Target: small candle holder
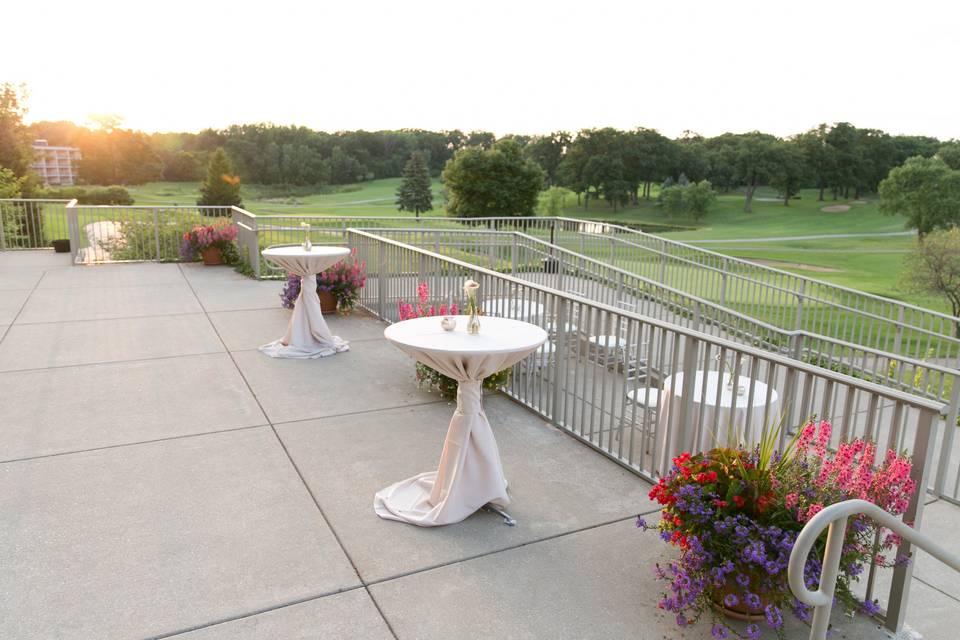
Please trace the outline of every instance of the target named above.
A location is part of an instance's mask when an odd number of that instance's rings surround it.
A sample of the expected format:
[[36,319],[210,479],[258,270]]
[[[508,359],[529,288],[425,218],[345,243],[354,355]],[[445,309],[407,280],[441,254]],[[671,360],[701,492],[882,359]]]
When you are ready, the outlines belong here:
[[441,320],[441,327],[446,331],[453,331],[456,327],[456,319],[450,316],[444,316]]
[[310,236],[310,224],[304,221],[303,220],[300,224],[301,227],[305,229],[305,238],[302,247],[305,252],[310,252],[312,249],[312,242]]

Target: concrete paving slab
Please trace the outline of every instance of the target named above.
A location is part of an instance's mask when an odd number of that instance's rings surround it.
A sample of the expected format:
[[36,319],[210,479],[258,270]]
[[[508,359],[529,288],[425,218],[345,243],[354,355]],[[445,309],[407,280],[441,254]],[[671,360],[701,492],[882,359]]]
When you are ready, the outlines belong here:
[[57,253],[53,251],[43,250],[29,251],[11,250],[0,252],[0,267],[18,266],[68,267],[72,266],[72,258],[70,253]]
[[182,283],[184,279],[177,264],[143,263],[135,264],[109,264],[80,266],[70,269],[51,271],[45,274],[38,287],[40,289],[91,288],[110,287],[150,286]]
[[364,588],[345,592],[278,609],[239,620],[224,623],[176,636],[176,640],[368,640],[391,640],[393,636]]
[[17,267],[0,267],[0,291],[23,289],[32,289],[40,280],[44,273],[44,267],[27,267],[29,266]]
[[356,586],[358,579],[269,428],[260,428],[0,465],[0,514],[0,567],[0,638],[140,638],[161,635]]
[[196,313],[202,310],[195,297],[185,282],[173,284],[161,284],[146,286],[52,289],[35,290],[16,323],[59,322],[68,321],[169,315],[183,313]]
[[224,347],[204,314],[157,316],[140,318],[18,325],[12,327],[7,338],[0,345],[0,371],[35,369],[58,366],[99,363],[222,352]]
[[124,363],[79,366],[42,370],[0,373],[0,434],[0,460],[8,460],[266,424],[266,419],[226,353]]
[[[371,592],[399,638],[514,638],[533,639],[634,638],[645,640],[712,638],[708,620],[681,630],[672,616],[656,607],[663,584],[655,582],[651,573],[654,565],[672,558],[669,548],[655,539],[655,534],[636,531],[633,522],[620,522],[370,586]],[[836,617],[839,628],[834,638],[882,638],[873,622],[860,618],[850,621]],[[808,638],[809,629],[791,620],[788,625],[787,638],[798,640]]]
[[277,423],[424,403],[435,400],[439,397],[418,388],[414,376],[414,363],[410,358],[384,341],[361,341],[351,345],[350,351],[312,360],[284,359],[272,358],[258,351],[244,351],[233,354],[238,366],[272,422]]
[[237,282],[191,282],[196,294],[207,311],[225,311],[251,309],[274,308],[279,306],[280,302],[279,294],[282,290],[283,283],[279,281],[259,281],[244,279],[244,286],[237,286]]
[[[256,349],[262,345],[282,337],[290,318],[291,311],[280,307],[278,298],[277,308],[239,311],[211,312],[210,317],[230,351]],[[350,342],[374,339],[383,339],[383,330],[388,325],[369,316],[355,313],[347,317],[334,314],[324,316],[326,323],[333,333]]]
[[218,265],[208,266],[201,263],[203,262],[193,262],[191,263],[179,263],[178,266],[182,273],[191,283],[198,284],[218,284],[240,282],[255,282],[257,281],[239,273],[232,266],[224,265]]
[[[960,555],[960,538],[957,534],[960,529],[960,507],[941,500],[925,506],[920,529],[954,554]],[[938,560],[920,551],[917,556],[914,572],[915,576],[960,601],[960,574]],[[960,615],[956,621],[960,624]],[[958,602],[958,610],[960,610],[960,602]]]
[[[397,481],[437,467],[447,426],[456,407],[443,403],[277,426],[279,434],[366,581],[379,580],[619,519],[656,508],[646,497],[651,485],[594,453],[503,396],[486,398],[485,409],[497,438],[512,501],[509,511],[519,524],[508,528],[496,514],[480,512],[460,523],[439,528],[422,528],[378,518],[373,511],[373,493]],[[359,451],[361,455],[345,456],[344,451]]]
[[0,323],[5,324],[10,324],[17,316],[27,299],[31,295],[31,290],[5,290],[0,293]]

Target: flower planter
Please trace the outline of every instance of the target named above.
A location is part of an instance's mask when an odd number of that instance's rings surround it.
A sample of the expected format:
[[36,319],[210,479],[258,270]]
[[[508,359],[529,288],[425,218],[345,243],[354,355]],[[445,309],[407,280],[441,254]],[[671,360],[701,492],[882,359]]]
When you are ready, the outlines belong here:
[[204,265],[218,265],[222,264],[222,254],[219,247],[212,246],[202,249],[201,252],[202,260]]
[[65,253],[70,252],[70,241],[67,239],[58,239],[52,241],[52,245],[56,253]]
[[336,312],[337,308],[337,301],[336,297],[332,292],[326,291],[318,291],[317,294],[319,298],[321,306],[321,312],[324,314],[331,314]]
[[[714,607],[721,613],[727,617],[738,620],[750,622],[761,620],[765,618],[764,608],[770,603],[764,594],[759,594],[760,600],[760,608],[756,609],[752,609],[743,602],[743,590],[734,582],[728,578],[727,584],[722,591],[717,591],[714,595]],[[732,607],[726,605],[722,600],[729,594],[733,594],[737,596],[739,601],[737,605]]]

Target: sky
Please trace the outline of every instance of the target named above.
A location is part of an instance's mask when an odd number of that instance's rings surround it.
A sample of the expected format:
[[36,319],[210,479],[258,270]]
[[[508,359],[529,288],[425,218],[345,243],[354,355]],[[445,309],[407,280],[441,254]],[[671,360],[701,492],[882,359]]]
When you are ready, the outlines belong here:
[[318,130],[453,129],[533,134],[607,126],[624,129],[645,126],[674,137],[689,129],[704,135],[759,130],[785,137],[824,122],[846,121],[891,132],[960,139],[960,36],[960,2],[763,1],[499,1],[337,0],[246,2],[169,1],[160,3],[96,0],[77,2],[14,0],[2,10],[6,23],[0,43],[0,80],[26,84],[29,92],[27,121],[70,120],[84,125],[92,114],[118,114],[125,127],[147,131],[191,131],[252,122],[304,125]]

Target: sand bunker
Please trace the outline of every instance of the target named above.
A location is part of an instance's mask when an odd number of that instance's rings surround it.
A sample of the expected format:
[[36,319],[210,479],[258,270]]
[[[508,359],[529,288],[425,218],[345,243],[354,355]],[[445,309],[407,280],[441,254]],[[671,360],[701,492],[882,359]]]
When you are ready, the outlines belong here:
[[852,208],[848,205],[832,205],[830,206],[826,206],[819,209],[823,212],[827,212],[831,213],[836,212],[845,212],[850,210]]
[[774,260],[766,260],[754,259],[748,261],[760,265],[783,269],[797,269],[815,272],[828,273],[837,273],[842,270],[832,268],[814,265],[784,261]]

